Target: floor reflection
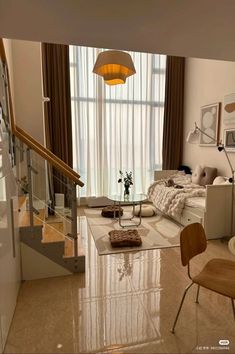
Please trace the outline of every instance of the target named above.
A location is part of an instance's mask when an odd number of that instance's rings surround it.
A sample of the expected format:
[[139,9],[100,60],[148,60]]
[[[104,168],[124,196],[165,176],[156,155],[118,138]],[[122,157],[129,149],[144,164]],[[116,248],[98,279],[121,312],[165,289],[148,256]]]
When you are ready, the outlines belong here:
[[[201,290],[199,306],[194,303],[195,294],[193,290],[185,302],[175,336],[169,332],[183,291],[188,282],[187,273],[180,263],[179,248],[174,248],[103,256],[99,256],[96,250],[93,239],[87,227],[83,225],[86,234],[84,247],[86,255],[86,273],[82,275],[76,275],[57,278],[25,282],[22,286],[15,314],[5,352],[10,353],[112,353],[191,353],[199,351],[199,346],[216,346],[221,338],[230,340],[230,346],[226,353],[235,353],[235,336],[234,323],[231,312],[231,304],[223,297],[205,290]],[[213,241],[208,244],[209,257],[217,257],[221,255],[229,258],[229,254],[225,246],[218,241]],[[200,258],[192,267],[194,271],[200,268],[203,263],[208,260],[208,254]]]
[[[154,341],[159,334],[148,315],[148,311],[156,311],[160,303],[160,293],[154,293],[148,305],[148,310],[147,312],[139,297],[140,293],[148,291],[149,277],[156,280],[160,275],[160,265],[154,271],[150,262],[146,262],[146,254],[128,253],[106,256],[99,256],[97,252],[92,238],[88,238],[86,249],[88,253],[87,261],[86,284],[86,288],[78,290],[79,335],[78,340],[79,345],[77,349],[81,352],[87,352],[103,350],[112,350],[122,347],[129,347],[136,345]],[[133,273],[133,266],[138,277],[135,279],[136,291],[132,287]],[[155,256],[156,252],[152,251]]]

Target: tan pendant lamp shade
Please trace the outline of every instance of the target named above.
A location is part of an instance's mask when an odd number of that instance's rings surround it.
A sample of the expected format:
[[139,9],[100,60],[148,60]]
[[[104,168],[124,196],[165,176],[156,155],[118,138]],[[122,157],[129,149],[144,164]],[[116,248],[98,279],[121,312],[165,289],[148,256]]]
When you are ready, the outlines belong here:
[[126,78],[136,73],[135,68],[131,57],[128,53],[120,51],[114,50],[105,51],[100,53],[97,58],[96,62],[94,66],[93,72],[103,77],[105,83],[110,85],[125,84]]

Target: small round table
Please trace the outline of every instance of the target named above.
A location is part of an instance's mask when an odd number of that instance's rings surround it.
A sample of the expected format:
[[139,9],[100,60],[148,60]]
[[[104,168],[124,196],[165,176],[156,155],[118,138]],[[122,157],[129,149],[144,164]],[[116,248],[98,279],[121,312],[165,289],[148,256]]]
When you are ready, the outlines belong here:
[[[134,226],[138,227],[141,223],[141,214],[142,204],[147,198],[148,197],[144,194],[136,194],[124,195],[119,194],[121,195],[109,195],[108,198],[109,199],[114,202],[114,205],[118,204],[119,208],[118,218],[119,220],[119,225],[124,228],[125,227],[129,227]],[[120,208],[121,210],[121,205],[132,205],[133,209],[133,216],[129,218],[125,218],[121,217]],[[140,205],[139,222],[137,223],[131,222],[133,223],[123,225],[122,222],[123,220],[127,220],[131,221],[132,220],[136,217],[135,214],[135,207],[136,205]],[[116,213],[114,211],[114,217],[116,217]]]

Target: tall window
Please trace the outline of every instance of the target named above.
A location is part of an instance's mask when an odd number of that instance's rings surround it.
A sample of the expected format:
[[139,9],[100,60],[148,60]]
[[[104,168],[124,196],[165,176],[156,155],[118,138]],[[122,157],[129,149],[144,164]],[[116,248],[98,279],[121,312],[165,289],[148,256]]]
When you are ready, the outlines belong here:
[[121,189],[117,182],[119,175],[119,170],[133,172],[134,183],[132,191],[138,193],[146,193],[147,189],[153,178],[153,170],[161,168],[163,119],[164,108],[165,74],[166,56],[153,54],[130,52],[136,69],[136,74],[127,79],[125,85],[109,86],[103,83],[103,79],[92,73],[93,67],[100,49],[83,47],[70,46],[70,59],[71,93],[73,137],[73,167],[81,174],[81,178],[85,183],[85,187],[81,189],[81,196],[98,196],[118,193]]

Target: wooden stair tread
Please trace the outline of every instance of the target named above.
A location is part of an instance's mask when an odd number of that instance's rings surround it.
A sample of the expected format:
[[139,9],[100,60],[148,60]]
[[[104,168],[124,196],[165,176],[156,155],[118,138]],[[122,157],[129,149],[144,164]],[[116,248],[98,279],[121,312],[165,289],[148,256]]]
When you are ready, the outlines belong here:
[[[25,210],[20,212],[19,221],[19,227],[31,226],[30,225],[30,212],[27,210]],[[33,217],[34,221],[34,225],[43,225],[43,222],[45,218],[45,210],[43,209],[44,210],[39,210],[39,215],[35,215],[34,213]]]
[[[50,221],[49,223],[45,221],[45,210],[39,210],[39,215],[34,215],[34,225],[43,225],[42,238],[42,244],[58,242],[64,242],[64,258],[74,257],[74,242],[71,238],[64,236],[64,222],[54,222]],[[30,218],[29,211],[22,211],[19,226],[21,227],[30,225]],[[78,256],[84,256],[85,254],[82,242],[81,236],[78,232]],[[81,216],[82,222],[87,218],[83,216]]]
[[[57,222],[52,223],[52,222],[48,224],[46,223],[44,224],[43,233],[43,238],[42,242],[45,243],[51,243],[55,242],[64,241],[64,256],[65,258],[70,257],[74,257],[74,242],[71,238],[67,237],[64,234],[63,223]],[[78,233],[78,256],[86,255],[85,254],[82,244],[81,236]]]
[[[65,245],[64,254],[64,258],[73,257],[74,257],[74,241],[66,237],[65,238]],[[83,246],[82,239],[80,234],[78,234],[78,241],[77,239],[78,247],[78,256],[84,256],[85,254]]]
[[18,196],[18,208],[21,209],[24,205],[25,203],[26,205],[26,196],[24,195],[20,196]]
[[65,237],[63,233],[64,232],[63,227],[63,223],[44,223],[43,232],[43,238],[42,242],[45,243],[49,243],[61,241],[64,241]]

